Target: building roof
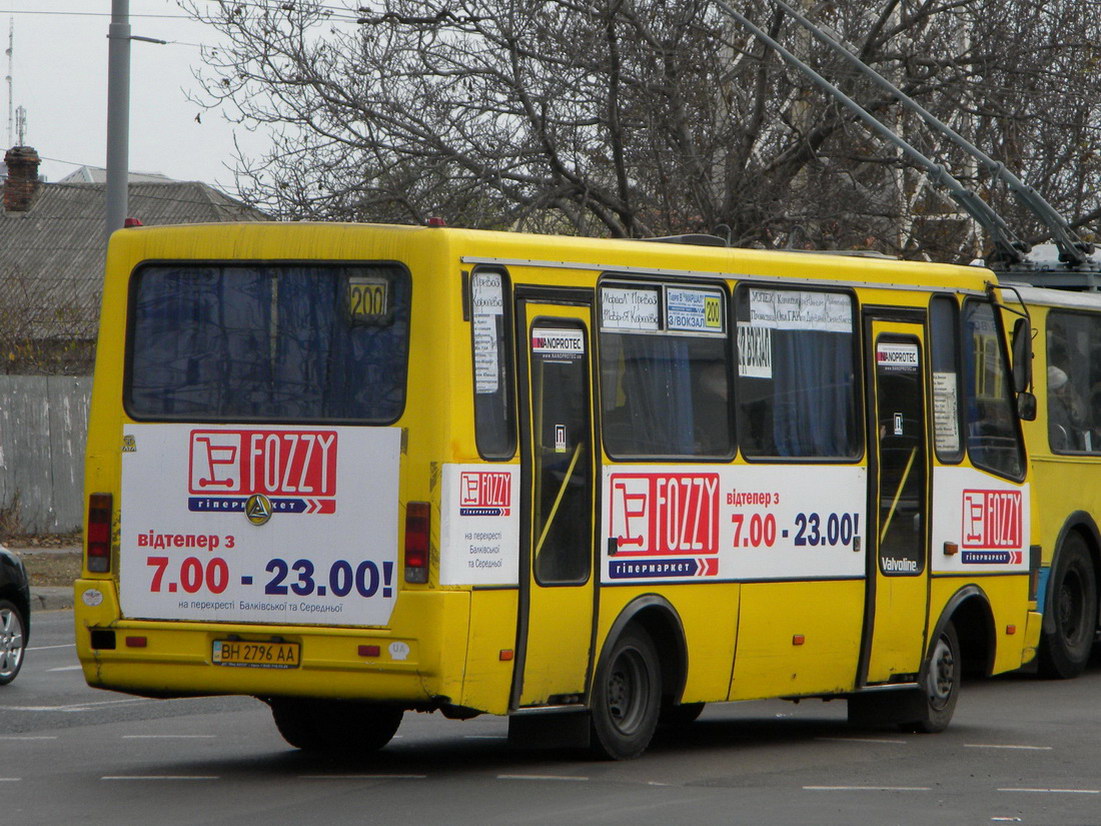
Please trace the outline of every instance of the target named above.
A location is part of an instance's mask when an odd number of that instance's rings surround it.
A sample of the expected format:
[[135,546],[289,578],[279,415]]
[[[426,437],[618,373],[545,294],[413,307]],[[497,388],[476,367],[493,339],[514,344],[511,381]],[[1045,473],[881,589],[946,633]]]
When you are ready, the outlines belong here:
[[[105,229],[105,186],[99,183],[38,183],[27,211],[0,210],[0,324],[21,327],[20,336],[29,339],[94,339],[98,324],[106,246]],[[130,182],[128,193],[128,213],[146,225],[236,221],[268,220],[262,213],[200,182],[167,181],[163,182]]]
[[[84,165],[58,180],[58,183],[94,183],[105,184],[107,179],[107,172],[105,168]],[[128,177],[129,183],[148,182],[175,182],[175,180],[161,173],[149,172],[140,172],[130,171]]]

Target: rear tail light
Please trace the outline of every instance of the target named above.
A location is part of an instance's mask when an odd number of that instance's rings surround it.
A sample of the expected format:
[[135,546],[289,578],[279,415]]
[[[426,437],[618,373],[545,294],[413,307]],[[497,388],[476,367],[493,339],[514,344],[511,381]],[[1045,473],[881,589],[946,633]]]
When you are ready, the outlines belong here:
[[426,502],[408,502],[406,512],[404,561],[405,581],[411,583],[426,583],[428,579],[428,570],[430,539],[430,504]]
[[113,504],[113,496],[108,493],[94,493],[89,496],[88,520],[86,536],[87,550],[87,568],[89,572],[98,573],[110,572],[111,560],[111,535]]

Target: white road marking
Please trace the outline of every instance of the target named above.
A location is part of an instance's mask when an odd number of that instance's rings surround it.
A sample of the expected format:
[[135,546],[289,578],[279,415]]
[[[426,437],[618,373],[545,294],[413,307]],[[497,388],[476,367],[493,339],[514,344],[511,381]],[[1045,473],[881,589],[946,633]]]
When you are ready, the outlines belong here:
[[100,780],[109,781],[202,781],[219,780],[220,776],[184,775],[121,775],[117,776],[103,776]]
[[217,735],[207,734],[139,734],[135,735],[122,735],[122,739],[216,739]]
[[815,739],[819,741],[832,742],[846,742],[868,744],[907,744],[908,740],[900,739],[876,738],[840,737],[816,737]]
[[497,776],[497,779],[504,780],[523,780],[546,781],[561,781],[584,782],[591,778],[584,776],[569,776],[547,775],[531,775],[503,774]]
[[886,786],[803,786],[802,789],[810,791],[932,791],[931,787]]
[[0,740],[34,741],[35,740],[57,740],[59,736],[47,736],[25,735],[0,735]]
[[1091,789],[1070,789],[1048,788],[998,788],[997,790],[1001,792],[1038,793],[1061,794],[1101,794],[1101,790]]
[[105,706],[139,703],[155,702],[154,700],[143,698],[127,698],[123,699],[52,706],[0,706],[3,711],[49,712],[82,712]]
[[0,782],[20,782],[23,778],[9,777],[0,777]]
[[308,780],[380,780],[403,779],[426,779],[428,775],[420,774],[354,774],[332,775],[318,775],[299,775],[298,778]]
[[1054,750],[1052,746],[1025,745],[1009,744],[964,744],[964,748],[991,749],[1018,750],[1028,750],[1047,751]]
[[79,670],[83,669],[81,665],[77,664],[78,665],[71,665],[58,667],[47,669],[48,673],[58,672],[62,672]]
[[24,650],[28,652],[67,648],[76,648],[75,643],[73,644],[62,644],[43,646],[29,647]]
[[464,739],[498,740],[508,740],[507,735],[464,735]]

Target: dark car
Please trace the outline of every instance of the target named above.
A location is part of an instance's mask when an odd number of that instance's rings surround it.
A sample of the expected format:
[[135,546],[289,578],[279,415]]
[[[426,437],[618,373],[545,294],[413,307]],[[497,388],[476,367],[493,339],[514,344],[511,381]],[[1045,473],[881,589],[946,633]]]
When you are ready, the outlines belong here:
[[16,678],[22,664],[25,649],[29,636],[30,612],[30,590],[26,570],[20,558],[0,544],[0,685],[6,685]]

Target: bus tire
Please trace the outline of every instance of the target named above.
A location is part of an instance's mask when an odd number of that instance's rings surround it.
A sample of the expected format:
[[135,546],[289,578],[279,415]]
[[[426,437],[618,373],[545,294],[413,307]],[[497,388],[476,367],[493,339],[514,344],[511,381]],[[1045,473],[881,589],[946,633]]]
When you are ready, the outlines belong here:
[[1089,550],[1081,533],[1072,531],[1066,535],[1058,554],[1051,587],[1049,604],[1054,620],[1054,628],[1049,632],[1045,630],[1040,651],[1040,672],[1046,677],[1066,679],[1075,677],[1082,673],[1089,659],[1097,627],[1098,599],[1095,575]]
[[352,701],[305,698],[271,698],[269,702],[277,729],[289,744],[304,751],[344,754],[363,754],[376,751],[386,745],[395,734],[403,716],[403,710],[398,707]]
[[937,733],[946,729],[952,718],[958,699],[962,675],[962,665],[958,637],[952,621],[944,623],[933,642],[930,653],[923,666],[920,683],[921,700],[918,704],[919,715],[916,719],[900,724],[900,728],[906,731]]
[[659,719],[662,689],[660,667],[656,650],[651,638],[639,625],[630,625],[615,641],[603,666],[599,669],[593,687],[591,709],[591,748],[597,758],[620,760],[635,758],[642,754],[652,739]]

